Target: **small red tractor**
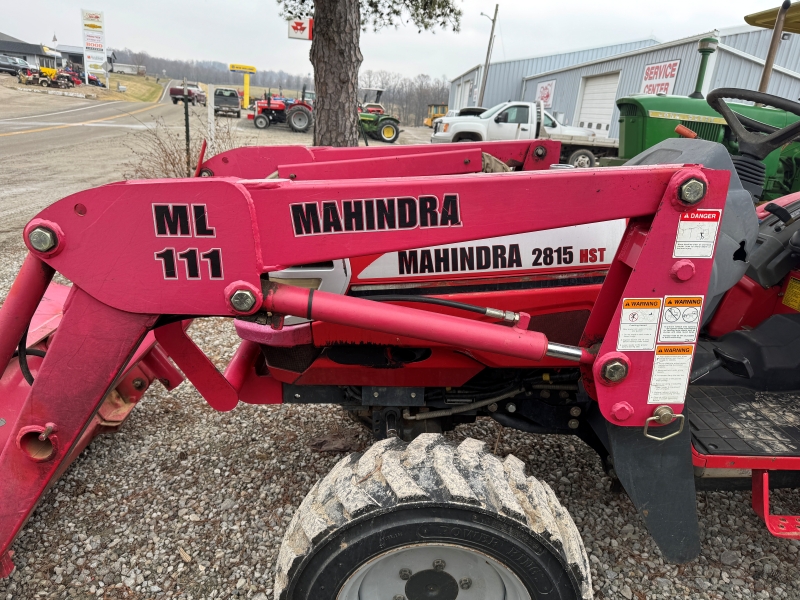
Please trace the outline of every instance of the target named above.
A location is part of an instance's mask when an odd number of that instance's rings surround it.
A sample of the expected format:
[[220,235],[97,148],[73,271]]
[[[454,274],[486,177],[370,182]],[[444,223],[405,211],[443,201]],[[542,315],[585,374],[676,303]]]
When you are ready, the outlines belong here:
[[[197,166],[206,178],[123,182],[74,194],[45,208],[24,229],[27,257],[0,310],[0,361],[7,366],[0,382],[0,576],[12,571],[11,544],[41,497],[95,435],[116,430],[154,380],[173,388],[185,375],[214,410],[231,411],[240,403],[336,403],[370,428],[378,441],[364,453],[349,455],[311,489],[288,526],[276,566],[275,599],[305,600],[497,598],[587,600],[592,596],[590,568],[577,527],[548,485],[526,475],[523,462],[511,455],[500,461],[478,440],[450,444],[440,433],[482,416],[527,433],[577,436],[597,452],[600,466],[624,488],[667,562],[684,563],[700,553],[696,490],[750,487],[755,511],[777,537],[800,539],[800,517],[770,514],[769,486],[800,487],[800,407],[783,392],[800,390],[800,193],[757,207],[723,145],[696,139],[669,139],[616,168],[552,169],[561,152],[557,141],[535,140],[459,144],[455,150],[421,146],[348,148],[254,147],[227,151]],[[707,97],[737,137],[748,169],[800,133],[800,122],[770,133],[749,132],[723,99],[750,100],[800,115],[800,104],[747,90],[722,89]],[[231,317],[242,344],[221,373],[185,332],[191,318]],[[51,281],[55,271],[74,282],[70,289]]]
[[304,133],[309,131],[313,123],[313,108],[311,104],[305,101],[305,87],[301,98],[293,101],[283,98],[273,97],[270,93],[265,100],[257,100],[253,106],[253,112],[248,115],[248,119],[252,119],[256,128],[261,129],[267,128],[272,124],[278,124],[287,123],[293,132]]

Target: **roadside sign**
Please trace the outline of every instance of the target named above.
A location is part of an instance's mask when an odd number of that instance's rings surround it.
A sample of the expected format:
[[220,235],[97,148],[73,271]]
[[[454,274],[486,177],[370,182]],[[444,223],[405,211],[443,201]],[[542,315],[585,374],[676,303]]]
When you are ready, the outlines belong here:
[[306,18],[304,19],[293,19],[288,22],[288,36],[290,39],[313,40],[313,30],[314,18]]
[[652,64],[645,66],[640,93],[652,95],[659,94],[671,95],[673,92],[681,60],[672,60],[664,62]]
[[257,72],[256,68],[253,66],[238,64],[229,64],[229,68],[230,72],[237,72],[253,74]]
[[86,83],[88,84],[88,73],[101,74],[105,74],[106,72],[103,67],[106,61],[105,33],[103,12],[81,9],[82,21],[82,27],[84,46],[84,67],[86,74]]

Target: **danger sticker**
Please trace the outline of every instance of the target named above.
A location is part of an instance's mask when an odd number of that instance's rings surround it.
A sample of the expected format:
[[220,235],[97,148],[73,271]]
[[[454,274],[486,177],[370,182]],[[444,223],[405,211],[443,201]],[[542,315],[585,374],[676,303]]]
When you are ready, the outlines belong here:
[[693,343],[697,341],[702,313],[703,296],[667,296],[664,300],[664,309],[662,315],[658,341],[670,343]]
[[721,210],[697,210],[681,214],[673,254],[673,258],[712,258],[721,219]]
[[800,282],[797,278],[791,277],[787,287],[782,302],[784,305],[789,307],[796,311],[800,312]]
[[662,304],[662,298],[624,298],[617,344],[617,351],[654,351]]
[[657,345],[648,395],[648,404],[684,404],[693,359],[694,345]]

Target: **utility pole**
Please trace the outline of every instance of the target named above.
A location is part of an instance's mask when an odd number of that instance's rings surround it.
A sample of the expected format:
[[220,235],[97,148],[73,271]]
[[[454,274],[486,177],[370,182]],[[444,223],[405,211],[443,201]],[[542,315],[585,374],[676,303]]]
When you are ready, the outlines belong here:
[[186,156],[187,178],[192,176],[190,149],[190,137],[189,114],[189,100],[186,76],[183,79],[183,96],[184,108],[185,126],[186,148]]
[[[484,68],[478,102],[478,106],[483,106],[484,95],[488,74],[490,60],[493,47],[495,26],[498,12],[499,4],[496,4],[493,18],[491,18],[492,24],[490,37]],[[481,13],[481,15],[489,18],[487,14]]]

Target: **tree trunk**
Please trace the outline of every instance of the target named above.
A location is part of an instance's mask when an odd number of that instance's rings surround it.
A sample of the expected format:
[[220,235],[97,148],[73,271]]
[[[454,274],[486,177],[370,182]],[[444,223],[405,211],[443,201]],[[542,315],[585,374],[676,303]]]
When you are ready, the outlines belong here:
[[310,56],[314,71],[316,97],[314,107],[314,145],[345,147],[359,145],[359,123],[357,107],[358,74],[363,57],[360,51],[360,13],[359,0],[316,0],[314,11],[314,35]]

